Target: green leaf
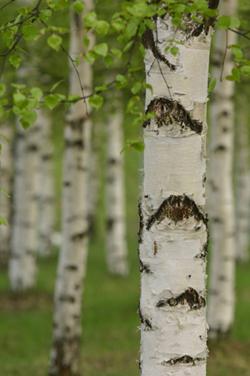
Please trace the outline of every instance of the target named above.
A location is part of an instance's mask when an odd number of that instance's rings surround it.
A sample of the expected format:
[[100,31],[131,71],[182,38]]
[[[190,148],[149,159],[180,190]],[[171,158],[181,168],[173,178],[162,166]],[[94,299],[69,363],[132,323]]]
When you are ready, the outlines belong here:
[[93,12],[89,12],[84,18],[85,26],[88,28],[94,28],[96,24],[97,20],[97,16],[95,12],[91,11]]
[[10,64],[15,68],[17,68],[15,69],[19,68],[20,65],[22,60],[20,56],[16,54],[12,54],[11,56],[10,54],[9,60]]
[[128,82],[127,78],[126,77],[126,76],[119,74],[116,77],[116,81],[118,85],[119,88],[123,88],[127,86]]
[[34,98],[38,101],[40,101],[41,97],[42,99],[43,93],[41,89],[37,87],[33,87],[31,90],[31,93]]
[[108,33],[110,27],[109,23],[103,20],[100,20],[96,22],[95,26],[95,30],[97,34],[104,36]]
[[18,91],[14,93],[13,96],[14,103],[19,107],[23,107],[24,103],[28,102],[26,100],[26,98],[24,94],[23,94],[19,91]]
[[212,93],[216,86],[217,80],[215,78],[211,78],[209,81],[208,90],[208,94]]
[[73,4],[73,8],[75,12],[80,13],[84,10],[84,4],[82,0],[75,0]]
[[106,57],[108,52],[108,47],[107,43],[99,43],[101,44],[97,44],[94,48],[95,49],[93,49],[96,54],[102,56],[102,57]]
[[45,97],[45,105],[51,110],[52,110],[61,102],[62,98],[63,97],[59,94],[51,94]]
[[36,26],[32,24],[27,24],[29,25],[24,25],[22,29],[23,35],[25,40],[30,41],[36,39],[39,35],[39,30]]
[[48,45],[53,49],[57,51],[59,50],[62,43],[62,39],[59,35],[55,34],[52,34],[47,40]]
[[22,113],[20,119],[20,121],[22,125],[24,128],[28,128],[35,122],[37,118],[37,114],[36,111],[27,109],[25,109]]
[[100,109],[102,106],[104,102],[104,98],[101,96],[96,94],[94,95],[89,98],[89,102],[92,107],[96,109]]
[[250,75],[250,65],[245,65],[241,67],[240,70],[241,74],[248,76]]
[[132,86],[131,91],[133,94],[137,94],[141,91],[142,87],[142,86],[141,82],[137,82]]
[[237,17],[233,16],[222,16],[218,18],[218,20],[217,24],[218,28],[224,29],[235,28],[239,28],[240,24],[240,20]]

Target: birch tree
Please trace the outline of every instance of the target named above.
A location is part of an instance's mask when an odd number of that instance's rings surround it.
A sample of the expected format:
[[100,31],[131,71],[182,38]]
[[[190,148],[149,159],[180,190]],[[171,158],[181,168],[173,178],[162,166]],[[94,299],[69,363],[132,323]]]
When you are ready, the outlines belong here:
[[[83,290],[83,283],[86,267],[88,235],[88,206],[86,201],[88,184],[88,156],[90,137],[90,121],[86,103],[80,101],[70,107],[66,120],[65,131],[65,148],[63,182],[63,203],[62,246],[59,261],[55,293],[53,332],[53,343],[51,356],[50,375],[79,375],[81,325],[81,306]],[[81,61],[77,68],[80,75],[76,74],[74,67],[70,64],[70,94],[79,96],[86,95],[90,92],[92,84],[92,73],[90,65],[82,60],[84,30],[82,20],[82,14],[71,9],[70,55],[73,60],[80,57]],[[88,0],[84,3],[86,11],[90,11],[92,7],[92,1]],[[93,36],[89,35],[91,46],[93,43]],[[79,77],[83,80],[83,85],[79,81]]]
[[[145,67],[147,82],[153,88],[146,93],[146,114],[151,115],[149,120],[144,123],[144,173],[140,212],[139,248],[141,271],[141,294],[140,307],[141,329],[141,376],[183,375],[205,375],[207,351],[206,339],[207,335],[206,312],[206,259],[208,235],[207,230],[207,219],[205,211],[206,141],[206,112],[208,72],[212,21],[208,19],[196,24],[188,14],[183,18],[182,24],[176,29],[171,13],[167,12],[162,18],[156,18],[154,31],[147,30],[144,35],[144,44],[146,48]],[[178,52],[170,53],[169,47],[173,42]],[[216,7],[218,2],[211,2],[209,7]]]
[[2,223],[0,226],[0,264],[5,265],[8,259],[10,252],[10,227],[12,186],[12,151],[13,129],[11,125],[7,123],[3,123],[0,127],[0,147],[1,145],[0,159],[0,215]]
[[[227,333],[233,324],[234,316],[235,297],[234,286],[235,262],[235,229],[233,179],[233,156],[234,134],[234,119],[235,119],[233,98],[234,92],[234,82],[226,79],[231,73],[233,66],[233,61],[231,52],[229,46],[236,44],[236,34],[230,31],[218,30],[215,36],[214,47],[214,58],[213,75],[217,81],[217,85],[214,91],[214,96],[211,108],[211,136],[210,159],[210,214],[212,255],[211,256],[210,279],[208,314],[208,319],[211,336],[216,336],[221,333]],[[237,0],[229,0],[221,3],[221,14],[231,16],[236,14]]]
[[126,241],[126,224],[125,201],[125,196],[124,165],[122,149],[123,149],[123,117],[121,109],[117,109],[113,115],[109,117],[107,124],[107,161],[106,184],[106,210],[107,216],[106,229],[106,243],[107,261],[108,269],[111,273],[123,276],[128,275],[128,253]]
[[39,123],[27,131],[22,130],[19,125],[18,128],[15,142],[14,159],[13,207],[12,220],[11,247],[11,252],[9,266],[9,273],[11,288],[16,291],[23,291],[28,289],[34,287],[36,280],[36,255],[38,243],[37,231],[38,215],[39,181],[39,131]]
[[51,136],[51,123],[50,119],[43,109],[38,112],[38,120],[41,125],[40,155],[39,178],[39,187],[40,191],[39,196],[39,211],[38,234],[38,252],[40,256],[47,256],[50,254],[52,245],[52,240],[54,228],[55,206],[54,177],[53,179],[54,172],[53,157],[53,146]]

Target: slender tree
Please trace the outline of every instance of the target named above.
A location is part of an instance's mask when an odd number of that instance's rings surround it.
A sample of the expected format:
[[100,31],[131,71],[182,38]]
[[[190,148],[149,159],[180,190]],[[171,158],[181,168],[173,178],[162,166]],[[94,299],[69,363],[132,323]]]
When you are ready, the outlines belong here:
[[11,208],[12,181],[12,167],[13,163],[12,152],[13,128],[10,124],[6,123],[0,124],[0,137],[1,151],[0,155],[1,159],[0,168],[0,177],[1,175],[0,184],[0,216],[3,223],[0,226],[0,264],[5,265],[7,262],[10,252],[10,230]]
[[[218,30],[215,36],[213,74],[217,81],[217,85],[214,91],[214,96],[211,108],[211,136],[210,159],[210,197],[209,195],[210,205],[211,243],[212,251],[210,273],[210,283],[208,313],[208,319],[211,336],[216,336],[220,333],[225,333],[229,331],[232,325],[234,318],[234,304],[235,298],[234,290],[235,258],[235,229],[233,179],[233,156],[234,134],[234,119],[235,119],[233,98],[234,92],[234,82],[226,79],[231,73],[233,66],[232,55],[230,51],[229,46],[236,44],[236,34],[230,31]],[[229,0],[221,3],[221,14],[231,16],[236,14],[237,0]]]
[[53,230],[54,232],[55,202],[54,182],[53,175],[54,170],[53,159],[53,148],[51,136],[51,123],[47,114],[42,109],[38,113],[38,120],[41,125],[40,156],[39,179],[39,212],[38,235],[39,239],[38,250],[40,256],[47,256],[51,253]]
[[9,266],[9,272],[11,288],[18,291],[26,290],[35,286],[36,278],[36,255],[38,243],[37,230],[38,216],[39,180],[39,148],[40,132],[39,123],[37,123],[27,131],[22,130],[18,125],[14,149],[14,171],[13,204],[11,242],[11,252]]
[[[140,307],[141,329],[141,372],[142,376],[185,375],[205,375],[207,351],[206,296],[206,259],[208,235],[207,230],[207,218],[205,212],[206,140],[206,113],[208,73],[212,19],[207,19],[198,24],[187,14],[179,27],[174,26],[171,14],[166,13],[164,17],[155,19],[155,31],[146,30],[143,38],[146,51],[145,63],[147,80],[152,89],[147,90],[146,99],[146,112],[151,118],[144,123],[144,173],[140,213],[139,249],[141,270],[141,294]],[[169,53],[169,46],[173,46],[173,40],[178,51],[176,55]],[[215,2],[211,2],[210,6],[216,6]]]
[[108,269],[111,273],[124,276],[128,274],[128,253],[126,241],[126,224],[125,201],[125,196],[124,165],[122,149],[123,149],[123,120],[122,109],[117,109],[109,119],[107,125],[107,162],[106,185],[106,194],[107,230],[106,235],[107,241],[106,246],[107,250],[107,261]]
[[[88,165],[89,159],[87,154],[90,148],[88,144],[90,140],[90,122],[86,103],[81,101],[71,106],[66,120],[65,133],[65,148],[63,182],[63,212],[62,235],[62,246],[59,261],[55,293],[53,343],[51,356],[50,375],[79,375],[81,326],[81,307],[83,288],[83,282],[86,266],[88,235],[88,207],[87,203],[88,173]],[[91,90],[92,82],[92,75],[91,66],[82,60],[84,30],[82,21],[84,16],[71,9],[71,20],[70,55],[74,60],[80,57],[80,63],[77,68],[80,76],[75,71],[75,65],[70,64],[70,95],[88,95]],[[92,8],[92,0],[87,0],[85,4],[85,10],[89,12]],[[91,47],[93,44],[93,36],[89,35]],[[83,80],[83,84],[79,82],[79,78]]]

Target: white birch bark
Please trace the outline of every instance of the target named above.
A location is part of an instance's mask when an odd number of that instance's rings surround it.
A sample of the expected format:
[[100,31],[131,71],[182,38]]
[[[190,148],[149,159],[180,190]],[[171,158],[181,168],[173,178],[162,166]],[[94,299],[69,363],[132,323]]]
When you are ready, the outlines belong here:
[[12,164],[13,160],[12,155],[12,151],[13,129],[11,125],[7,123],[0,124],[0,144],[1,148],[0,155],[0,217],[6,221],[6,224],[0,225],[0,265],[6,265],[10,252],[10,227],[11,207],[12,185]]
[[128,273],[128,252],[126,240],[126,223],[125,194],[124,163],[122,150],[123,148],[123,116],[120,108],[109,119],[107,125],[107,162],[106,185],[106,214],[107,218],[106,229],[106,250],[107,264],[109,272],[117,275],[126,276]]
[[[158,20],[153,42],[152,33],[146,32],[144,40],[147,51],[145,60],[147,81],[152,87],[153,93],[147,89],[146,102],[146,112],[154,112],[154,118],[144,123],[144,173],[140,215],[139,248],[141,271],[141,294],[140,307],[141,329],[141,356],[140,367],[142,376],[202,376],[206,374],[207,339],[206,307],[206,292],[205,277],[206,273],[207,221],[205,211],[206,133],[206,113],[208,72],[210,45],[210,30],[205,31],[202,26],[198,32],[195,26],[185,33],[173,28],[170,17],[166,16],[163,20]],[[165,48],[172,39],[181,41],[177,58],[167,54]]]
[[38,215],[39,181],[39,130],[39,124],[37,123],[28,130],[24,132],[19,126],[17,132],[14,155],[14,177],[13,200],[12,226],[11,243],[11,253],[9,267],[9,272],[10,282],[12,290],[19,291],[26,290],[35,286],[36,278],[36,255],[38,243],[37,231]]
[[[65,144],[63,194],[62,248],[59,261],[55,295],[53,341],[50,369],[50,375],[79,375],[81,323],[81,308],[83,289],[83,282],[85,274],[87,254],[88,232],[88,210],[87,199],[88,177],[88,156],[89,146],[85,142],[89,142],[90,124],[86,104],[82,101],[71,106],[66,120],[65,135]],[[82,15],[72,11],[71,20],[70,55],[74,58],[79,57],[83,52],[83,34]],[[84,94],[88,95],[91,91],[92,81],[92,73],[91,66],[81,60],[78,70],[84,85]],[[82,94],[77,76],[72,66],[70,66],[70,94],[78,95]],[[84,5],[87,11],[92,9],[92,0],[87,0]],[[93,45],[93,38],[90,34],[90,44]]]
[[250,239],[249,235],[250,223],[250,166],[249,139],[247,125],[248,117],[248,112],[240,105],[240,112],[238,119],[236,130],[236,188],[237,186],[236,195],[236,245],[237,243],[236,252],[236,257],[238,261],[245,262],[249,260],[249,243]]
[[[235,260],[235,230],[233,180],[233,155],[234,133],[234,105],[233,101],[234,87],[234,82],[230,81],[225,78],[231,73],[233,66],[232,57],[229,50],[226,51],[226,46],[236,44],[236,34],[229,31],[218,30],[215,36],[214,57],[214,68],[213,75],[217,80],[217,85],[214,91],[214,95],[213,102],[211,106],[211,133],[209,190],[211,195],[209,197],[210,203],[211,246],[210,285],[209,293],[208,318],[211,337],[228,332],[233,324],[234,316],[235,295],[234,288]],[[221,14],[230,15],[235,15],[237,2],[233,0],[222,1]]]
[[54,230],[55,208],[54,176],[53,153],[53,148],[51,136],[51,122],[47,114],[42,109],[38,113],[38,121],[40,124],[41,129],[40,152],[39,183],[40,187],[39,200],[39,212],[38,235],[39,239],[38,252],[40,256],[46,256],[50,255],[52,246],[52,238]]

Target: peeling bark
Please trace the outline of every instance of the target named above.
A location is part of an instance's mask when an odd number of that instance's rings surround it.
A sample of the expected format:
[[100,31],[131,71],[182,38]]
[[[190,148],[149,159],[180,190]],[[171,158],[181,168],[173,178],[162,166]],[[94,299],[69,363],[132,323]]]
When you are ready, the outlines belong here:
[[[206,312],[206,291],[205,278],[207,239],[207,217],[205,213],[206,129],[206,110],[208,71],[210,47],[210,32],[205,24],[195,35],[190,32],[192,25],[188,24],[186,30],[176,30],[172,25],[170,16],[166,15],[163,19],[156,19],[156,31],[152,32],[160,52],[170,64],[156,57],[151,45],[146,45],[147,50],[145,60],[147,83],[153,88],[146,93],[146,113],[152,114],[151,119],[144,124],[144,175],[140,209],[139,251],[141,270],[141,298],[140,302],[141,332],[141,352],[140,367],[142,376],[188,375],[205,376],[207,351],[206,340],[207,335]],[[165,48],[172,39],[180,41],[178,56],[173,57]],[[176,69],[171,69],[172,64]]]
[[[217,65],[213,67],[213,75],[217,80],[217,84],[213,94],[211,109],[211,134],[209,166],[209,204],[208,206],[210,214],[211,247],[210,284],[209,288],[213,293],[209,294],[208,305],[208,320],[210,329],[210,333],[213,337],[229,331],[233,323],[234,319],[235,291],[234,293],[235,255],[235,217],[234,208],[233,175],[234,115],[234,105],[233,101],[234,87],[234,82],[225,78],[231,73],[233,66],[233,59],[229,48],[226,52],[223,70],[223,80],[220,79],[222,66]],[[225,31],[218,30],[215,36],[214,54],[216,60],[223,62],[223,57],[225,53],[226,43],[229,46],[237,43],[236,34],[227,30],[227,38]],[[236,14],[236,8],[237,4],[236,0],[222,1],[221,14],[232,16]]]

